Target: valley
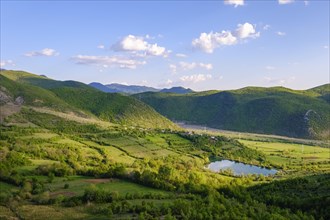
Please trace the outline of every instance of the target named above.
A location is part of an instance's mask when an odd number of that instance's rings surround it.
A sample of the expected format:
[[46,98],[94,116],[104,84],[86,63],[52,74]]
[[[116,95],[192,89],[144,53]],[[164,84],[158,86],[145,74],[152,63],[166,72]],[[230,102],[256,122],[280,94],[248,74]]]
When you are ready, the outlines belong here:
[[90,1],[42,1],[0,0],[0,220],[268,220],[330,220],[330,105],[329,54],[330,0],[270,0],[262,1],[240,0],[200,1]]
[[[295,139],[286,137],[230,132],[192,127],[186,130],[180,127],[159,114],[150,107],[134,98],[116,94],[107,95],[77,82],[64,82],[41,78],[31,73],[8,71],[1,71],[1,86],[2,98],[1,111],[10,109],[7,105],[18,105],[19,109],[8,114],[2,120],[0,131],[0,188],[0,215],[2,219],[190,219],[240,219],[244,218],[261,219],[327,219],[329,215],[330,149],[326,141],[320,140]],[[218,160],[230,160],[256,166],[278,170],[274,175],[250,174],[237,176],[230,170],[214,172],[206,168],[208,164]],[[14,101],[20,96],[21,103]],[[101,109],[99,103],[106,104]]]

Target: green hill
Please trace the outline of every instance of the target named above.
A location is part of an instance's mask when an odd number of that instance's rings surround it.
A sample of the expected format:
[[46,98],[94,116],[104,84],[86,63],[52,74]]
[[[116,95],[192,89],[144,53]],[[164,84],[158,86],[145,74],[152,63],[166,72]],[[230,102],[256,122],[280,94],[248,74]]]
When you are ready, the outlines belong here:
[[259,87],[248,87],[237,90],[216,92],[213,91],[209,93],[204,92],[185,95],[157,93],[143,93],[134,96],[155,108],[158,112],[171,119],[179,121],[222,129],[258,133],[275,134],[295,137],[312,138],[325,138],[330,137],[329,131],[330,117],[330,105],[324,97],[325,92],[329,85],[324,86],[304,91],[293,90],[282,87],[263,88]]
[[78,113],[83,113],[91,116],[95,116],[103,120],[132,126],[136,126],[150,128],[168,128],[173,129],[178,128],[170,121],[162,116],[149,106],[131,97],[118,94],[112,94],[104,93],[82,83],[73,81],[58,81],[21,71],[1,71],[1,85],[7,93],[15,98],[19,96],[23,98],[25,105],[41,107],[49,107],[56,110],[67,111],[72,111]]
[[320,86],[307,90],[309,91],[317,93],[319,97],[320,98],[328,102],[329,104],[330,102],[330,84],[326,84],[321,86]]

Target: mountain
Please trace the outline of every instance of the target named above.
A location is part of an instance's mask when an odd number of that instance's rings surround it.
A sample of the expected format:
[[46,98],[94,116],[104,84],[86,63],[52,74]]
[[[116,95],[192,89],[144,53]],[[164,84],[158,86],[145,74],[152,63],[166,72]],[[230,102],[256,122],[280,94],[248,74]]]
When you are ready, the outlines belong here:
[[50,108],[57,111],[68,112],[72,112],[76,115],[82,115],[85,117],[95,117],[102,120],[117,123],[148,128],[169,128],[173,129],[178,128],[170,121],[162,116],[149,106],[138,100],[132,97],[126,96],[120,94],[106,93],[100,91],[80,82],[72,81],[57,81],[44,77],[21,71],[1,71],[0,75],[1,83],[0,97],[3,102],[7,103],[4,108],[11,108],[12,105],[17,106],[13,100],[19,99],[22,100],[20,105],[39,108],[44,107]]
[[154,93],[143,93],[136,96],[142,101],[155,108],[158,112],[172,120],[183,121],[188,123],[201,125],[216,128],[238,131],[282,135],[294,137],[311,138],[318,138],[322,139],[330,137],[330,105],[324,97],[328,90],[329,84],[309,90],[302,91],[289,89],[282,87],[263,88],[259,87],[248,87],[237,90],[225,91],[214,91],[188,94]]
[[184,94],[193,93],[194,91],[188,88],[188,89],[181,87],[174,87],[167,89],[157,89],[152,87],[133,85],[128,85],[118,84],[116,83],[104,85],[100,83],[96,82],[93,82],[88,85],[90,86],[104,92],[109,93],[115,93],[134,94],[148,92],[158,92],[169,93]]
[[104,85],[100,83],[94,82],[89,84],[90,86],[95,88],[104,92],[111,93],[118,93],[133,94],[145,92],[150,92],[148,91],[156,92],[160,90],[151,87],[134,85],[124,85],[115,83],[111,84]]
[[165,89],[167,88],[161,90],[160,92],[166,93],[170,93],[183,94],[193,93],[194,91],[188,88],[188,89],[181,87],[173,87],[169,89]]

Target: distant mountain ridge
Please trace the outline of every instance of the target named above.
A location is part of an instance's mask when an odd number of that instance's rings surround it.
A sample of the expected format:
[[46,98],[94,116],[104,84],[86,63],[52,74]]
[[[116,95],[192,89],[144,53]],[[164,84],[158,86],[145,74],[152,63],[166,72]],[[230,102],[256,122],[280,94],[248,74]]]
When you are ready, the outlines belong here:
[[126,85],[115,83],[103,85],[103,84],[97,82],[93,82],[87,85],[89,85],[90,86],[104,92],[109,93],[115,93],[134,94],[148,92],[159,92],[168,93],[185,94],[194,92],[194,91],[188,88],[188,89],[181,87],[174,87],[167,89],[168,88],[161,89],[157,89],[152,87],[135,85]]
[[152,87],[151,87],[135,85],[126,85],[115,83],[104,85],[100,83],[94,82],[92,83],[91,83],[88,85],[104,92],[111,93],[118,93],[133,94],[145,92],[157,92],[160,90]]
[[189,88],[188,89],[181,87],[173,87],[169,89],[164,88],[166,89],[163,89],[159,91],[165,93],[169,93],[184,94],[193,93],[194,91]]

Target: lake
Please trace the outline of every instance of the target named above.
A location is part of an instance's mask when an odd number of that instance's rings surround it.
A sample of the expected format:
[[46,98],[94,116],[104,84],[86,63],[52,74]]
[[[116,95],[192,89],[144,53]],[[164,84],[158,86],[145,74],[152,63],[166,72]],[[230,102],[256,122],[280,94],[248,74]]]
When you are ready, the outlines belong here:
[[262,174],[266,176],[275,174],[278,170],[264,168],[252,165],[249,165],[242,163],[229,160],[220,160],[222,161],[217,161],[213,162],[208,165],[208,169],[213,170],[211,171],[220,172],[218,171],[229,169],[233,171],[234,175],[240,175],[257,174]]

